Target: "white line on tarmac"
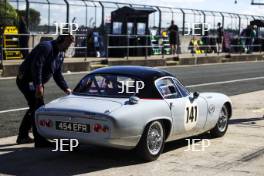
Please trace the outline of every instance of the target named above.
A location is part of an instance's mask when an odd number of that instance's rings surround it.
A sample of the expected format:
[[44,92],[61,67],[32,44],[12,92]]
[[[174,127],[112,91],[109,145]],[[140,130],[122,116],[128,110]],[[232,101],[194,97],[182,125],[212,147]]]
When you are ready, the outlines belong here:
[[226,81],[216,82],[206,83],[193,85],[185,86],[188,88],[198,87],[205,86],[214,85],[225,84],[239,82],[247,81],[256,80],[264,79],[264,76],[262,77],[249,78],[241,79],[232,80]]
[[22,108],[12,109],[0,111],[0,114],[12,112],[21,111],[29,109],[28,107],[26,107]]
[[179,68],[184,67],[182,68],[197,67],[203,67],[207,66],[220,65],[233,65],[237,64],[250,63],[263,63],[264,61],[235,61],[233,62],[216,63],[207,63],[203,64],[189,65],[181,65],[165,66],[157,66],[157,68]]
[[[192,67],[201,67],[215,65],[228,65],[235,64],[250,63],[254,63],[258,62],[260,63],[264,62],[264,61],[250,61],[244,62],[246,61],[242,61],[240,62],[235,62],[219,63],[211,63],[205,64],[189,65],[184,65],[168,66],[159,66],[156,68],[174,68],[187,67],[185,68]],[[87,74],[91,71],[87,71],[71,72],[70,71],[68,72],[63,73],[63,75],[74,75],[83,74]],[[11,76],[13,77],[0,77],[0,80],[5,80],[16,79],[16,76]]]
[[[225,84],[239,82],[247,81],[256,80],[264,79],[264,75],[263,77],[259,77],[251,78],[240,79],[225,81],[218,82],[206,83],[193,85],[185,86],[188,88],[198,87],[205,86],[214,85]],[[22,108],[12,109],[0,111],[0,114],[12,112],[27,110],[28,108],[29,107],[26,107]]]
[[8,80],[15,79],[17,77],[0,77],[0,80]]
[[[62,74],[65,75],[74,75],[83,74],[87,74],[90,72],[88,71],[81,71],[79,72],[66,72]],[[7,80],[16,79],[16,77],[0,77],[0,80]]]

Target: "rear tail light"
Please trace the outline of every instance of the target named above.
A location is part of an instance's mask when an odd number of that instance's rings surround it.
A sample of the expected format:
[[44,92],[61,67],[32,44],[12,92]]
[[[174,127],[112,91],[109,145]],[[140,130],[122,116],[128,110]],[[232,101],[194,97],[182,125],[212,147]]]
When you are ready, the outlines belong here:
[[101,124],[97,123],[98,124],[94,124],[93,127],[93,131],[97,133],[101,133],[99,132],[104,133],[105,133],[109,131],[109,127],[106,125]]
[[39,120],[38,122],[40,126],[44,127],[48,127],[49,128],[53,126],[53,124],[51,120]]

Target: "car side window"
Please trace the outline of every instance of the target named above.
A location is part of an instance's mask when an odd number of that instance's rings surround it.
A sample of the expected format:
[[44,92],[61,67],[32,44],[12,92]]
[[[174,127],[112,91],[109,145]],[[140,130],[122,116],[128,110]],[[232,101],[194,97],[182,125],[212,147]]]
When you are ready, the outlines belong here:
[[174,78],[173,80],[175,84],[179,90],[182,96],[185,97],[189,95],[190,94],[188,90],[176,79]]
[[171,78],[164,78],[162,79],[161,79],[156,82],[156,86],[161,95],[165,98],[163,99],[168,99],[181,98],[181,95],[179,91],[173,82]]

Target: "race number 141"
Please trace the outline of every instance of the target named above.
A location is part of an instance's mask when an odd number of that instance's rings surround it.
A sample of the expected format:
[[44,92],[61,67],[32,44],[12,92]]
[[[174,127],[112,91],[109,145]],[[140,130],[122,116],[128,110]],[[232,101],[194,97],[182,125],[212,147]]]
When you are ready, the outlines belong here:
[[190,107],[186,107],[186,112],[187,110],[186,114],[187,113],[186,123],[192,122],[196,122],[197,120],[197,106],[192,106]]

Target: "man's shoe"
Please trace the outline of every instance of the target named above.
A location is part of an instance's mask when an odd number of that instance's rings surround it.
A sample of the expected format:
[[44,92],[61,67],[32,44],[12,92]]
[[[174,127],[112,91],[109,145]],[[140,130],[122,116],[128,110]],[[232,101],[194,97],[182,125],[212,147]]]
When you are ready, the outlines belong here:
[[32,138],[28,137],[18,137],[16,141],[17,144],[24,144],[33,143],[34,141]]
[[54,143],[47,141],[43,141],[39,142],[35,141],[35,146],[34,144],[35,148],[48,148],[53,147],[56,145]]

